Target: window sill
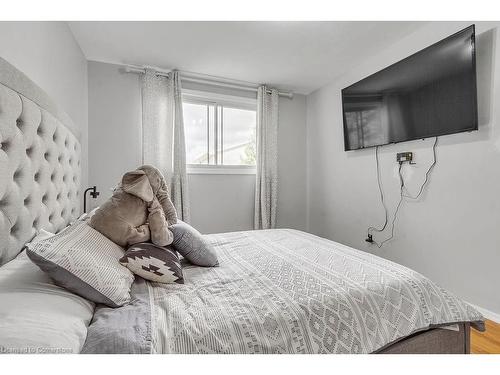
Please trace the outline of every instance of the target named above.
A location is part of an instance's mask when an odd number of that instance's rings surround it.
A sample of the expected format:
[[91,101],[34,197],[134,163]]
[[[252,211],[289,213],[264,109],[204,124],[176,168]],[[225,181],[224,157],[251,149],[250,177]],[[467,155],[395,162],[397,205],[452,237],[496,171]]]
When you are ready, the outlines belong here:
[[256,174],[256,167],[252,166],[226,166],[218,165],[220,166],[210,165],[187,165],[187,174],[202,174],[223,175],[228,174],[243,175],[247,175]]

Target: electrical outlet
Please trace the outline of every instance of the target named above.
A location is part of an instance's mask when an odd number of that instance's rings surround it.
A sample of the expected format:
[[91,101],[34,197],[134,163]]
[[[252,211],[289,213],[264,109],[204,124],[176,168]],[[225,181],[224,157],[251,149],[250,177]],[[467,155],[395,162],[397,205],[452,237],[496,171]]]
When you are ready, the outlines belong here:
[[397,153],[397,162],[400,163],[407,162],[411,163],[413,160],[413,153],[411,152],[403,152],[401,153]]

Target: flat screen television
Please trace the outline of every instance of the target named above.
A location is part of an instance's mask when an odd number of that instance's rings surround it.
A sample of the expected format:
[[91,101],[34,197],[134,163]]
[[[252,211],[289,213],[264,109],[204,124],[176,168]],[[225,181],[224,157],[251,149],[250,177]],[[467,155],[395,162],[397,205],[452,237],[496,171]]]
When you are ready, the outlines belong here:
[[424,138],[476,130],[478,129],[475,49],[475,29],[473,25],[412,55],[342,90],[342,97],[344,132],[344,142],[346,151]]

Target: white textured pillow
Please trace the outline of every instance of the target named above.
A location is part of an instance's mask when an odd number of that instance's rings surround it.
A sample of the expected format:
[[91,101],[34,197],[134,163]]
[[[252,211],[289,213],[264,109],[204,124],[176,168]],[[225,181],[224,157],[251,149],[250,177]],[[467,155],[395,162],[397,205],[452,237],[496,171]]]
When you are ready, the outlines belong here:
[[27,245],[27,253],[30,259],[53,279],[55,283],[79,295],[92,301],[114,307],[122,306],[130,301],[130,287],[135,278],[127,268],[120,266],[119,259],[125,254],[123,249],[92,228],[85,221],[78,221],[54,236],[38,242]]
[[[56,285],[48,276],[29,260],[24,251],[15,258],[0,268],[0,353],[79,353],[82,348],[86,338],[88,326],[92,318],[95,304]],[[37,237],[33,241],[39,241],[42,237]]]

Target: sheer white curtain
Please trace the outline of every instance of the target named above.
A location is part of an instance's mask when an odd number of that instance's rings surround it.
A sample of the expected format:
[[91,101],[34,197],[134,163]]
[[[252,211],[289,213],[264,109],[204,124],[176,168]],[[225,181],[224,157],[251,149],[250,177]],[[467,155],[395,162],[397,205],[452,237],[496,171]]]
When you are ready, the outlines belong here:
[[142,84],[142,119],[143,137],[142,141],[143,159],[143,164],[151,164],[159,168],[171,184],[171,197],[180,219],[188,222],[190,218],[186,166],[185,143],[182,104],[182,93],[179,73],[175,71],[167,76],[158,76],[154,70],[146,69]]
[[257,168],[255,198],[255,212],[254,225],[255,229],[266,229],[275,228],[276,222],[278,185],[277,162],[277,142],[278,120],[278,90],[274,89],[270,89],[265,86],[258,87],[257,102]]

